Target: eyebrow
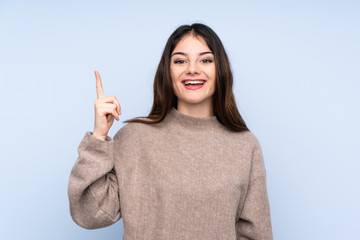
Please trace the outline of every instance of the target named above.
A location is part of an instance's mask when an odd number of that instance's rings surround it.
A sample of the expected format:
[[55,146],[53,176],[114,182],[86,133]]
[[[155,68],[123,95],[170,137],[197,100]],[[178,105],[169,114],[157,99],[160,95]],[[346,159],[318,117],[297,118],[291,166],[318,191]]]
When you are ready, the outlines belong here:
[[[171,57],[175,55],[185,55],[186,57],[187,54],[183,52],[176,52],[172,54]],[[213,54],[213,53],[208,51],[206,52],[202,52],[199,54],[200,56],[206,54]]]

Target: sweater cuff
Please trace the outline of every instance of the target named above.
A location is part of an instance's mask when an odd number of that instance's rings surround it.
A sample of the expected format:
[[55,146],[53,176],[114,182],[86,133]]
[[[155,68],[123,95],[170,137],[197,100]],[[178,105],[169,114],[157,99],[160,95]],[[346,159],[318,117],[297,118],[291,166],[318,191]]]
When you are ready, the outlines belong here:
[[[79,145],[78,150],[79,155],[80,159],[78,160],[86,161],[86,163],[91,163],[91,165],[97,163],[101,163],[101,167],[110,168],[105,171],[110,171],[113,166],[113,149],[114,141],[112,137],[107,136],[105,141],[98,138],[92,135],[93,132],[87,131]],[[106,165],[111,164],[108,166]]]
[[[106,141],[104,141],[92,135],[93,132],[87,131],[84,136],[78,147],[79,158],[78,158],[77,162],[74,167],[76,169],[87,172],[87,175],[95,173],[96,172],[100,172],[105,173],[110,171],[113,167],[113,146],[114,140],[110,137],[107,136]],[[77,165],[82,165],[81,169],[78,169]],[[94,168],[96,171],[94,172]]]
[[85,134],[84,138],[88,138],[90,140],[97,142],[109,142],[113,141],[113,138],[112,138],[108,136],[107,135],[105,141],[98,138],[94,136],[93,137],[93,132],[91,131],[87,131]]

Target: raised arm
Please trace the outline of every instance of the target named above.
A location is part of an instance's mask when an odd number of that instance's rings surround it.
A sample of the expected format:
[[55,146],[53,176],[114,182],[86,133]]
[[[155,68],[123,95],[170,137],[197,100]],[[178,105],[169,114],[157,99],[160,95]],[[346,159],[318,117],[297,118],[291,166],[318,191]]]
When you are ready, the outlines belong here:
[[71,215],[74,221],[82,227],[90,229],[108,226],[114,223],[121,217],[120,206],[120,200],[117,177],[114,167],[114,147],[115,141],[107,135],[109,130],[112,125],[115,117],[119,121],[120,105],[115,96],[108,97],[104,97],[100,74],[95,70],[97,98],[94,104],[95,106],[95,124],[93,133],[87,131],[78,148],[78,158],[72,169],[69,180],[68,189],[68,193]]

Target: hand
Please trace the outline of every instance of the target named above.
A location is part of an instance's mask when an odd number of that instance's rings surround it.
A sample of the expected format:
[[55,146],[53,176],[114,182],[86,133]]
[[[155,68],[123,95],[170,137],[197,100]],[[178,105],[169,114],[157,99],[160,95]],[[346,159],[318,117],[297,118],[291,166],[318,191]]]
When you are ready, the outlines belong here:
[[118,122],[119,120],[119,116],[121,113],[121,108],[119,103],[115,96],[104,97],[104,93],[103,91],[101,79],[99,73],[96,71],[94,71],[96,79],[96,83],[97,99],[94,103],[95,107],[95,121],[93,135],[98,138],[102,140],[106,140],[106,137],[110,128],[113,123],[115,117]]

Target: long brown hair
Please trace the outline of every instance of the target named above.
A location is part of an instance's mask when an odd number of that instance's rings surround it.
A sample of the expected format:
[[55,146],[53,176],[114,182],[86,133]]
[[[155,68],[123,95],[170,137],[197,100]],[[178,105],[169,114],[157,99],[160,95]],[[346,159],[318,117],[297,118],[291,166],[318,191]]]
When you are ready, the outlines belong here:
[[[185,35],[192,34],[195,36],[201,36],[206,42],[208,46],[214,54],[216,71],[216,82],[215,91],[213,95],[213,112],[219,122],[225,126],[228,130],[239,132],[249,130],[239,112],[237,107],[232,89],[233,83],[233,77],[228,58],[221,41],[215,32],[209,27],[203,24],[197,23],[190,25],[183,25],[177,28],[170,36],[166,44],[159,64],[155,75],[153,87],[154,97],[152,109],[147,117],[139,117],[124,121],[124,123],[135,122],[150,124],[160,123],[166,116],[172,107],[177,108],[177,98],[174,92],[171,79],[170,68],[170,63],[171,55],[175,47],[178,43]],[[148,118],[146,119],[139,119],[141,118]]]

